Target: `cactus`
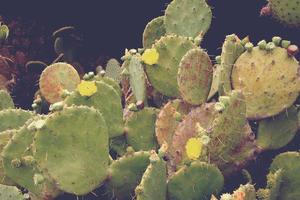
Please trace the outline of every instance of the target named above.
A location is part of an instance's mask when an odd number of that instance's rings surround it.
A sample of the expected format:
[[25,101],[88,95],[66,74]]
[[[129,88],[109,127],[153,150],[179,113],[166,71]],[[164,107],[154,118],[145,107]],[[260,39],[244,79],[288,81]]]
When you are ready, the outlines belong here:
[[210,26],[212,18],[212,13],[210,8],[207,4],[205,0],[189,0],[185,1],[179,0],[173,0],[168,6],[165,12],[165,20],[164,22],[167,34],[175,34],[187,37],[195,38],[201,34],[205,34],[208,30]]
[[293,139],[297,132],[298,126],[298,118],[297,114],[298,114],[297,110],[295,106],[291,106],[287,111],[280,114],[274,117],[265,119],[259,122],[259,125],[257,133],[257,143],[260,148],[265,149],[277,149],[285,146]]
[[215,95],[219,92],[218,91],[220,76],[221,66],[218,64],[216,64],[213,69],[213,78],[209,94],[207,100],[209,100]]
[[0,46],[6,39],[7,41],[7,39],[9,35],[9,30],[8,26],[4,24],[1,22],[0,23]]
[[[55,112],[48,117],[44,122],[43,126],[38,129],[35,138],[33,145],[34,158],[42,171],[44,176],[50,176],[55,182],[60,183],[56,185],[61,190],[78,195],[82,195],[88,193],[94,189],[107,178],[107,171],[109,162],[108,141],[108,131],[107,126],[100,112],[93,108],[83,106],[75,107],[66,107],[61,111]],[[85,119],[83,123],[82,119]]]
[[110,151],[114,152],[110,154],[114,154],[114,153],[118,155],[118,156],[122,156],[125,155],[126,151],[126,150],[128,146],[125,135],[121,135],[123,136],[115,137],[110,139]]
[[137,151],[142,150],[149,150],[156,149],[157,147],[157,142],[155,136],[155,124],[157,116],[157,110],[154,108],[147,107],[143,109],[136,112],[132,112],[126,117],[125,128],[126,132],[125,132],[128,144],[135,150]]
[[0,56],[0,90],[2,90],[11,91],[13,87],[16,83],[17,73],[18,75],[16,67],[13,61],[10,59],[6,57],[2,56]]
[[270,172],[267,176],[267,185],[266,189],[259,189],[257,192],[258,199],[263,200],[277,200],[280,193],[281,186],[283,182],[283,171],[280,169],[272,173]]
[[12,99],[10,95],[4,90],[0,90],[0,111],[5,109],[14,108],[14,104]]
[[163,36],[167,33],[166,32],[164,24],[164,16],[161,16],[154,19],[147,24],[143,33],[143,46],[145,49],[150,48],[151,48],[152,45]]
[[221,200],[256,200],[256,191],[253,185],[249,184],[244,185],[240,185],[240,187],[231,194],[223,194],[220,199]]
[[79,83],[80,83],[80,79],[79,75],[75,69],[70,65],[66,63],[56,63],[47,67],[42,73],[40,77],[39,85],[42,96],[50,103],[55,103],[63,100],[61,96],[64,90],[68,90],[70,92],[74,91]]
[[24,196],[18,188],[13,186],[0,185],[0,199],[5,200],[25,200],[25,197]]
[[190,50],[186,54],[182,59],[180,63],[179,68],[177,79],[180,93],[182,98],[188,103],[194,105],[198,105],[206,102],[210,89],[212,81],[213,71],[213,67],[211,61],[209,57],[205,51],[199,48]]
[[261,11],[261,15],[270,15],[278,21],[286,26],[291,27],[295,27],[299,28],[300,26],[300,4],[298,0],[268,0],[268,4],[264,7],[263,7]]
[[298,73],[299,65],[298,61],[292,55],[288,55],[288,50],[275,45],[275,43],[270,43],[266,46],[254,47],[251,51],[247,51],[240,56],[236,61],[232,71],[232,85],[234,89],[240,89],[244,93],[247,106],[247,119],[260,119],[274,116],[288,108],[294,103],[299,94],[300,88],[300,81]]
[[159,55],[158,62],[154,65],[146,65],[146,72],[148,76],[150,82],[154,88],[164,95],[172,97],[176,97],[180,95],[178,88],[177,79],[176,79],[180,62],[183,56],[191,49],[197,48],[194,43],[186,38],[179,36],[172,35],[170,36],[164,36],[153,45],[153,48],[157,50]]
[[120,63],[115,59],[110,59],[107,63],[105,73],[106,71],[105,76],[111,78],[117,82],[118,83],[119,83],[121,79],[121,75],[122,69],[121,71]]
[[222,190],[224,182],[223,176],[219,169],[213,165],[198,161],[194,161],[188,166],[186,166],[177,171],[168,181],[168,198],[174,200],[180,200],[184,199],[189,200],[203,199],[204,200],[208,199],[213,194],[218,194]]
[[[69,96],[64,101],[66,105],[84,105],[88,106],[93,107],[101,112],[107,124],[109,124],[108,129],[110,138],[122,135],[123,133],[123,128],[122,109],[121,100],[119,94],[111,86],[107,84],[102,81],[95,81],[96,93],[89,97],[85,96],[82,96],[78,90],[74,92]],[[93,80],[89,82],[94,83]]]
[[120,98],[122,97],[122,91],[119,84],[115,80],[111,78],[106,76],[102,77],[103,76],[96,75],[94,78],[94,80],[98,81],[102,81],[107,84],[113,87],[115,91],[119,94]]
[[0,132],[10,129],[17,129],[24,125],[26,121],[32,117],[34,113],[20,109],[7,109],[5,110],[0,111],[0,122],[1,120],[0,127]]

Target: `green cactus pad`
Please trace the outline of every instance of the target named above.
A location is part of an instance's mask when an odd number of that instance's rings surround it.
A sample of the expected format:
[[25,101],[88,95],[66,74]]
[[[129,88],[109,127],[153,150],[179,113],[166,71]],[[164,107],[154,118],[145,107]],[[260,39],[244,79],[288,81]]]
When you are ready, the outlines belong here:
[[150,156],[149,152],[137,152],[126,155],[113,162],[110,166],[109,171],[109,179],[108,186],[109,190],[116,199],[121,200],[126,200],[131,199],[134,195],[134,191],[136,187],[140,182],[145,171],[150,162],[149,161],[149,156]]
[[273,173],[269,173],[267,176],[267,185],[266,189],[260,189],[257,191],[257,195],[259,200],[279,200],[278,197],[280,193],[280,189],[282,184],[284,184],[283,177],[283,171],[280,169]]
[[97,92],[90,97],[81,96],[78,90],[74,92],[64,100],[67,105],[84,105],[88,106],[93,107],[101,112],[105,120],[108,125],[109,136],[110,138],[122,135],[123,133],[123,119],[121,99],[118,93],[114,89],[114,88],[107,84],[102,81],[96,81],[95,83],[97,87]]
[[259,47],[255,47],[251,52],[246,52],[241,55],[236,62],[233,68],[232,75],[232,84],[234,89],[239,89],[244,93],[247,106],[247,119],[261,119],[276,115],[288,108],[294,103],[299,94],[300,89],[299,64],[297,60],[293,57],[289,56],[286,49],[278,47],[270,51],[260,49]]
[[4,90],[0,90],[0,111],[6,109],[10,108],[14,108],[14,104],[12,99],[8,92],[7,92]]
[[300,4],[299,0],[269,0],[269,5],[271,9],[272,16],[277,20],[284,24],[284,25],[292,27],[300,27]]
[[146,66],[146,71],[150,82],[153,86],[157,90],[164,95],[171,97],[176,97],[180,95],[178,88],[177,79],[177,75],[180,62],[183,56],[191,49],[196,48],[195,44],[191,41],[184,37],[171,35],[172,36],[164,36],[153,45],[153,48],[155,48],[159,54],[159,58],[157,64],[150,66]]
[[120,86],[118,82],[117,82],[113,79],[109,77],[102,77],[98,75],[94,77],[94,80],[98,81],[102,81],[107,84],[113,87],[118,94],[119,94],[120,98],[122,97],[122,91]]
[[90,192],[101,184],[107,177],[107,172],[109,161],[108,133],[106,124],[100,112],[95,109],[84,106],[75,107],[65,107],[62,111],[53,113],[46,119],[43,127],[37,131],[34,144],[34,157],[42,171],[47,172],[54,181],[58,183],[57,186],[60,190],[78,195],[82,195]]
[[168,184],[168,198],[174,200],[197,200],[199,199],[204,200],[208,200],[212,194],[218,194],[222,190],[224,182],[224,178],[222,174],[218,168],[213,165],[208,164],[203,162],[195,161],[188,166],[182,168],[178,171],[169,179]]
[[158,141],[159,145],[161,145],[165,142],[167,143],[169,147],[171,147],[173,135],[178,124],[181,122],[185,115],[187,115],[190,111],[192,107],[192,106],[188,104],[181,100],[174,100],[169,102],[161,109],[156,121],[156,127],[155,129],[157,141]]
[[160,39],[161,37],[165,35],[166,32],[164,24],[164,16],[161,16],[154,19],[147,24],[143,33],[143,47],[146,48],[151,48],[151,47],[155,42],[155,41]]
[[220,76],[221,66],[217,64],[217,65],[214,66],[213,71],[213,78],[209,94],[207,100],[209,100],[218,92],[219,82]]
[[75,68],[73,68],[70,64],[64,63],[56,63],[47,67],[42,73],[40,77],[39,85],[42,96],[50,103],[55,103],[63,100],[61,96],[64,90],[68,90],[70,92],[74,91],[79,83],[80,83],[80,78],[78,73]]
[[120,62],[119,64],[118,60],[114,59],[110,59],[107,63],[105,71],[106,71],[105,76],[111,78],[117,82],[118,84],[121,80],[121,74],[122,70],[120,66]]
[[178,35],[195,38],[201,34],[205,34],[210,27],[212,18],[212,13],[210,8],[207,4],[205,0],[173,0],[168,6],[165,12],[165,27],[168,34],[172,33]]
[[259,126],[257,134],[257,144],[263,149],[277,149],[282,147],[286,145],[293,139],[297,132],[298,126],[298,118],[297,114],[298,114],[297,110],[295,106],[290,107],[292,108],[287,109],[287,111],[280,114],[274,117],[268,118],[263,120],[259,122]]
[[127,138],[123,135],[121,136],[115,137],[110,139],[110,150],[117,154],[119,156],[123,156],[126,152],[126,150],[128,146],[126,139]]
[[194,108],[189,114],[185,116],[183,121],[178,125],[175,132],[173,136],[173,141],[171,146],[168,151],[169,151],[172,161],[176,165],[182,163],[187,157],[185,149],[186,144],[189,139],[198,135],[197,126],[198,123],[202,128],[206,129],[209,128],[212,123],[214,119],[218,113],[215,109],[215,104],[213,103],[207,103],[209,104],[205,104],[200,107]]
[[135,97],[136,101],[141,101],[145,102],[146,96],[146,78],[142,63],[141,64],[141,60],[138,55],[133,55],[130,60],[130,62],[128,66],[129,74],[130,85],[132,89],[132,91]]
[[129,145],[133,147],[133,149],[137,151],[142,150],[149,150],[156,149],[157,147],[157,143],[155,135],[155,126],[157,115],[157,110],[154,108],[147,107],[142,110],[135,112],[131,112],[127,118],[125,123],[126,135],[127,141]]
[[0,111],[0,132],[10,129],[17,129],[24,125],[26,121],[32,117],[33,115],[33,113],[31,112],[19,109],[8,109]]
[[226,38],[222,48],[221,59],[219,83],[219,95],[225,95],[228,93],[232,90],[231,85],[231,78],[230,78],[232,71],[233,66],[235,62],[238,58],[244,51],[244,47],[242,45],[240,40],[235,34],[226,36]]
[[23,195],[20,190],[16,187],[12,186],[0,185],[0,199],[3,200],[25,200],[24,196]]
[[193,105],[198,105],[206,102],[210,89],[212,81],[213,71],[213,66],[209,57],[207,53],[201,49],[197,48],[188,51],[185,56],[181,60],[177,78],[180,93],[183,100]]
[[[43,173],[38,169],[32,153],[31,145],[33,142],[35,131],[37,130],[29,128],[31,123],[39,122],[37,120],[41,120],[40,117],[36,117],[31,119],[21,128],[14,134],[12,138],[5,147],[2,153],[3,159],[3,164],[6,177],[7,176],[16,183],[21,186],[29,190],[29,191],[42,198],[48,196],[53,198],[58,195],[58,191],[53,184],[47,180],[37,185],[34,181],[34,175]],[[20,162],[20,166],[16,167],[12,163],[17,160]]]
[[0,25],[0,42],[1,42],[7,39],[9,35],[9,29],[7,25]]
[[142,178],[140,185],[137,186],[135,190],[136,198],[138,200],[166,200],[167,192],[167,173],[166,162],[160,158],[158,156],[155,152],[152,152],[150,158],[150,164],[146,170]]
[[244,185],[240,185],[240,187],[236,190],[234,191],[232,195],[230,194],[224,194],[222,195],[220,200],[256,200],[256,191],[254,186],[248,183],[249,184]]

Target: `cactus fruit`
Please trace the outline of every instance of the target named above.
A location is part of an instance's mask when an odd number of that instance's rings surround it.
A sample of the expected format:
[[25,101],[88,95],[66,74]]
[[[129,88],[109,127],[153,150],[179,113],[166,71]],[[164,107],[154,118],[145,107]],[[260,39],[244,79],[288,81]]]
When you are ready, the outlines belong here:
[[10,129],[17,129],[23,126],[27,120],[31,118],[33,115],[33,113],[31,112],[19,109],[8,109],[0,111],[0,132]]
[[63,100],[62,99],[61,96],[64,90],[68,90],[70,92],[74,91],[79,83],[80,83],[80,79],[79,75],[75,69],[69,64],[65,63],[56,63],[49,66],[42,72],[39,83],[40,90],[43,97],[50,103],[55,103]]
[[240,187],[231,194],[223,194],[220,199],[221,200],[256,200],[256,191],[253,185],[249,184],[244,185],[240,185]]
[[286,112],[283,112],[276,116],[269,118],[263,120],[259,122],[259,125],[257,133],[257,143],[260,148],[265,149],[277,149],[287,145],[294,137],[296,135],[298,127],[298,118],[297,114],[298,114],[297,110],[295,106],[291,106]]
[[[40,174],[41,172],[38,168],[34,158],[31,146],[33,142],[34,136],[36,130],[30,127],[34,123],[39,123],[40,117],[36,117],[31,119],[21,128],[12,136],[12,138],[5,147],[2,152],[4,171],[6,176],[13,181],[19,185],[27,189],[32,193],[42,198],[48,196],[54,197],[58,195],[58,191],[54,185],[54,184],[47,180],[44,181],[38,184],[34,183],[34,178],[35,174]],[[16,167],[13,163],[16,161],[20,161],[20,165]]]
[[154,66],[148,65],[146,67],[146,72],[148,76],[150,82],[154,88],[164,95],[172,97],[176,97],[180,95],[178,88],[177,79],[177,75],[180,62],[183,56],[191,49],[197,48],[194,43],[186,38],[179,36],[171,35],[169,36],[164,36],[154,44],[152,48],[156,49],[159,55],[158,61]]
[[121,71],[120,63],[115,59],[110,59],[107,63],[105,71],[105,76],[111,78],[117,82],[118,83],[119,83],[121,79],[121,75],[122,69]]
[[201,34],[205,34],[208,30],[211,24],[212,17],[212,13],[210,8],[207,4],[205,0],[188,0],[184,1],[180,0],[173,0],[168,6],[165,12],[165,20],[164,22],[167,34],[174,34],[189,37],[195,38]]
[[14,104],[12,99],[10,95],[4,90],[0,90],[0,111],[5,109],[14,108]]
[[156,149],[157,147],[157,143],[155,135],[155,126],[157,115],[157,110],[154,108],[147,107],[143,109],[136,112],[131,112],[126,118],[125,126],[127,142],[133,149],[137,151],[142,150],[149,150]]
[[263,7],[261,11],[261,15],[270,15],[278,21],[283,24],[289,27],[300,27],[300,4],[299,0],[268,0],[269,4],[264,7]]
[[289,56],[286,49],[276,46],[272,50],[262,49],[259,47],[254,47],[252,51],[243,53],[237,60],[232,71],[232,85],[234,89],[242,90],[245,96],[247,107],[247,119],[260,119],[274,116],[288,108],[294,103],[299,94],[300,88],[299,67],[299,63],[293,56]]
[[143,175],[140,185],[137,186],[135,190],[136,198],[138,200],[166,200],[167,188],[167,173],[166,162],[161,158],[154,152],[151,152],[150,159],[150,163]]
[[108,181],[107,186],[113,197],[119,200],[126,200],[131,199],[134,195],[134,191],[136,187],[140,182],[145,171],[146,171],[147,167],[150,163],[149,159],[150,153],[141,151],[139,152],[129,153],[115,161],[110,165],[109,170],[109,177]]
[[231,91],[232,90],[231,85],[230,78],[232,71],[233,66],[235,62],[244,51],[244,48],[241,41],[236,35],[235,36],[234,34],[226,36],[226,38],[222,48],[221,59],[220,71],[219,80],[219,95],[225,95]]
[[150,48],[151,48],[152,45],[163,36],[167,33],[166,32],[164,24],[164,16],[161,16],[154,19],[147,24],[143,33],[143,46],[145,49]]
[[189,50],[186,54],[182,59],[180,63],[179,68],[177,79],[180,93],[184,101],[193,105],[198,105],[206,102],[210,89],[212,81],[213,71],[213,67],[210,59],[206,52],[201,49],[197,48],[195,49]]
[[222,190],[224,182],[223,176],[219,169],[213,165],[198,161],[194,161],[188,166],[183,167],[174,174],[168,181],[167,188],[168,186],[168,198],[174,200],[183,200],[181,199],[192,200],[202,199],[204,200],[209,199],[212,194],[218,194]]
[[49,176],[57,183],[57,187],[64,191],[78,195],[82,195],[88,193],[94,189],[107,178],[107,171],[109,162],[108,141],[108,131],[107,126],[100,112],[95,109],[84,106],[65,107],[62,111],[55,112],[46,119],[43,126],[37,130],[34,143],[34,158],[38,164],[39,168]]
[[95,84],[97,90],[91,97],[82,96],[79,91],[75,91],[69,96],[64,101],[66,105],[84,105],[88,106],[93,107],[101,112],[106,122],[109,126],[108,127],[109,137],[112,138],[123,134],[123,123],[122,108],[121,99],[119,95],[111,86],[107,84],[102,81],[89,81]]
[[0,199],[3,200],[25,200],[25,199],[24,195],[21,192],[17,187],[13,186],[0,185]]

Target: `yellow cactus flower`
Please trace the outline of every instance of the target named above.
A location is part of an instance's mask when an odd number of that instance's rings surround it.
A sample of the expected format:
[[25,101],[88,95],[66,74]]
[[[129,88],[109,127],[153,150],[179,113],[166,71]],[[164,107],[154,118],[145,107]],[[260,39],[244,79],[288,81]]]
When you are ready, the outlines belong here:
[[200,138],[190,138],[187,142],[185,148],[186,149],[186,153],[189,159],[193,160],[197,160],[200,156],[202,151],[202,145],[203,145]]
[[142,56],[142,61],[147,64],[149,65],[153,65],[157,63],[159,58],[159,54],[155,48],[151,48],[153,49],[146,49]]
[[85,96],[89,97],[96,93],[97,91],[97,87],[94,81],[88,81],[82,80],[80,84],[77,87],[77,89],[81,96]]

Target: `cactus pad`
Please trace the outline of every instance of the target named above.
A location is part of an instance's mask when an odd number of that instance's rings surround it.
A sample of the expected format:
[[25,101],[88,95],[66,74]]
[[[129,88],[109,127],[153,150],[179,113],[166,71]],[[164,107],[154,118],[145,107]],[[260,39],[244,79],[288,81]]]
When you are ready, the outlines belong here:
[[109,171],[109,178],[108,187],[112,194],[119,200],[126,200],[131,199],[134,195],[134,191],[136,187],[140,182],[145,171],[150,162],[149,161],[149,156],[150,156],[149,152],[134,152],[136,153],[126,155],[113,162],[110,166]]
[[267,185],[266,189],[260,189],[257,191],[257,195],[259,200],[278,200],[278,197],[280,193],[280,189],[282,184],[284,183],[282,179],[283,177],[283,171],[280,169],[273,173],[269,173],[267,176]]
[[113,79],[109,77],[105,76],[106,77],[102,77],[97,75],[94,79],[97,81],[102,81],[107,84],[113,87],[118,94],[119,94],[120,98],[122,97],[122,91],[118,82],[117,82]]
[[137,197],[136,199],[139,200],[166,200],[167,190],[166,179],[167,181],[167,172],[166,165],[165,161],[158,157],[158,156],[155,152],[151,152],[150,160],[150,164],[143,175],[140,185],[136,186],[135,193]]
[[240,187],[236,190],[234,191],[232,195],[230,194],[224,194],[222,195],[220,200],[256,200],[256,191],[253,185],[249,184],[244,185],[240,185]]
[[93,107],[101,112],[105,120],[108,125],[109,136],[110,138],[122,135],[123,133],[123,120],[121,99],[118,93],[111,86],[107,84],[102,81],[96,81],[95,83],[97,87],[97,92],[90,97],[81,96],[78,91],[73,92],[70,96],[65,99],[65,103],[68,105],[84,105]]
[[259,126],[257,134],[257,142],[259,146],[263,149],[277,149],[282,147],[286,145],[293,139],[297,132],[298,126],[298,121],[297,110],[295,106],[290,107],[292,108],[287,109],[287,111],[283,112],[278,115],[277,116],[265,119],[259,122]]
[[17,129],[24,125],[26,121],[32,117],[33,115],[33,113],[31,112],[19,109],[8,109],[0,111],[0,132],[10,129]]
[[192,37],[194,38],[203,33],[203,34],[207,32],[211,24],[212,17],[212,13],[210,8],[207,4],[205,0],[188,0],[184,1],[180,0],[173,0],[168,6],[165,13],[165,25],[166,31],[169,35],[171,33],[187,37]]
[[120,62],[119,64],[118,60],[114,59],[110,59],[107,63],[105,71],[106,71],[105,76],[111,78],[117,82],[119,83],[121,79],[121,74],[122,70],[120,66]]
[[214,66],[213,71],[213,78],[209,94],[207,100],[211,99],[218,91],[219,83],[220,76],[221,66],[217,64],[217,65]]
[[69,107],[65,108],[61,111],[54,113],[47,118],[43,127],[37,131],[34,144],[34,157],[42,170],[48,173],[53,180],[59,184],[57,185],[61,190],[78,195],[82,195],[88,193],[97,187],[107,178],[107,170],[109,162],[108,141],[108,133],[106,124],[100,112],[95,109],[83,106],[78,107]]
[[25,200],[24,196],[23,195],[20,190],[16,187],[12,186],[0,185],[0,199],[3,200]]
[[6,109],[10,108],[14,108],[14,104],[12,99],[10,95],[4,90],[0,90],[0,111]]
[[75,69],[70,65],[66,63],[56,63],[49,66],[42,72],[39,83],[41,93],[49,103],[54,103],[58,102],[62,100],[61,95],[63,91],[63,90],[67,90],[71,92],[75,90],[77,86],[80,82],[80,78],[79,75]]
[[181,199],[190,200],[197,200],[199,199],[204,200],[208,200],[212,194],[218,194],[222,190],[224,182],[224,178],[222,174],[218,168],[213,165],[197,161],[194,161],[191,165],[182,168],[178,171],[169,179],[168,184],[168,195],[169,199],[176,200],[183,200]]
[[159,53],[159,58],[157,64],[150,66],[146,66],[146,70],[149,80],[153,86],[157,90],[164,95],[168,96],[173,97],[179,96],[179,93],[177,81],[177,75],[180,62],[183,56],[191,49],[196,48],[195,44],[191,41],[184,37],[171,35],[172,36],[165,36],[156,42],[153,46]]
[[238,59],[233,67],[232,76],[232,84],[234,89],[240,89],[244,93],[247,106],[247,118],[252,119],[259,119],[273,116],[290,107],[295,101],[299,94],[300,89],[299,64],[297,60],[293,57],[289,56],[286,49],[279,47],[275,47],[275,49],[269,51],[258,48],[260,47],[255,47],[252,51],[243,53]]
[[123,135],[121,136],[115,137],[110,139],[110,150],[117,154],[118,156],[122,156],[126,153],[126,149],[128,145],[126,139],[127,138]]
[[185,56],[181,60],[177,78],[180,93],[182,98],[187,102],[193,105],[198,105],[206,102],[210,89],[212,81],[213,71],[213,67],[210,59],[206,52],[201,49],[197,48],[188,51]]
[[143,33],[143,47],[146,48],[151,48],[151,47],[155,42],[155,41],[160,39],[161,37],[165,35],[166,32],[164,24],[164,16],[161,16],[154,19],[147,24]]
[[133,147],[133,149],[137,151],[142,150],[149,150],[156,149],[157,147],[157,143],[155,135],[155,126],[157,115],[157,110],[154,108],[152,108],[147,107],[142,110],[135,112],[131,112],[127,118],[126,121],[125,126],[127,131],[126,132],[126,136],[128,144]]

